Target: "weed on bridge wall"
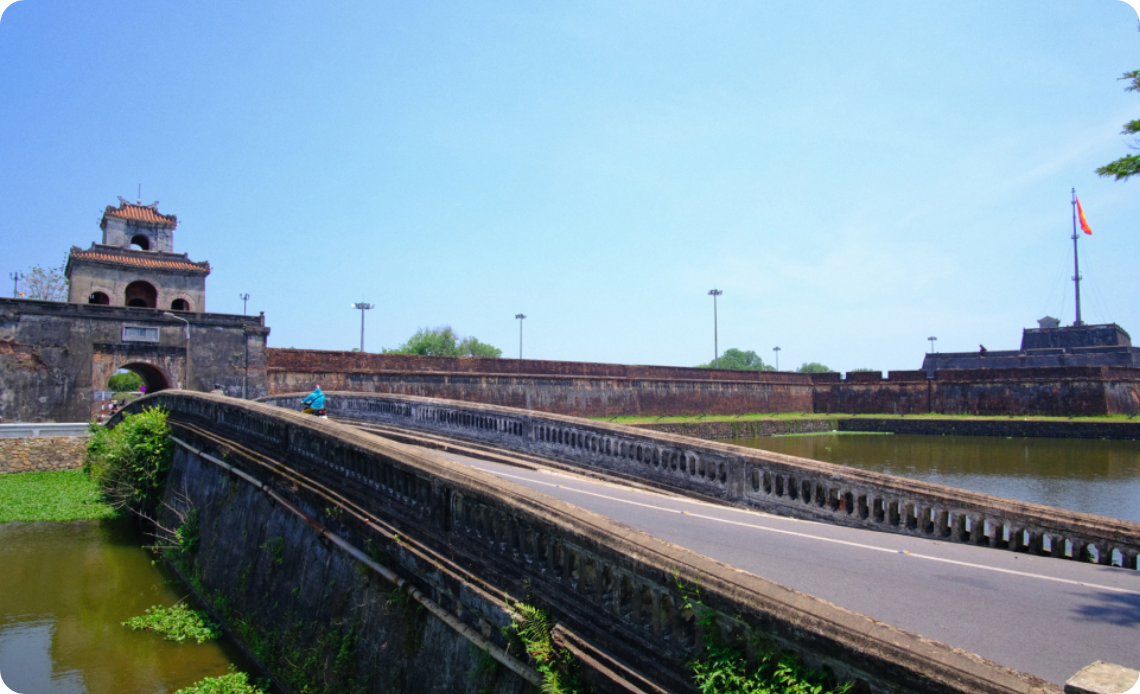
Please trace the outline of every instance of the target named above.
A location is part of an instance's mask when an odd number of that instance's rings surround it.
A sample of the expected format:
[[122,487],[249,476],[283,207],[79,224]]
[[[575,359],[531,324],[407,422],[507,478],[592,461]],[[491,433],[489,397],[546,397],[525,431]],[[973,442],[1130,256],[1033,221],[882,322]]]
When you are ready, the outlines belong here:
[[[487,656],[396,588],[338,548],[332,546],[303,521],[281,510],[261,491],[178,446],[166,486],[160,523],[175,526],[194,509],[198,511],[196,540],[187,547],[169,546],[167,558],[254,660],[261,664],[283,690],[292,694],[380,694],[390,692],[520,694],[533,690],[524,680],[487,661]],[[357,537],[338,523],[336,509],[313,508],[295,500],[309,513],[384,564],[399,548]]]
[[88,443],[84,469],[98,480],[108,501],[117,508],[125,508],[142,515],[152,517],[162,495],[172,459],[173,443],[169,438],[166,412],[156,407],[134,414],[126,414],[112,430],[94,423],[90,425],[91,438]]

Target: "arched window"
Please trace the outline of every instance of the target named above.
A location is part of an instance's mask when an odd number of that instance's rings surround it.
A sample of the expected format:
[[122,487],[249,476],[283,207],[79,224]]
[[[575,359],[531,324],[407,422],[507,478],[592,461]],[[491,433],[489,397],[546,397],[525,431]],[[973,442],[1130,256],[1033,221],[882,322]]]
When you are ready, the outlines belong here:
[[110,304],[109,296],[106,293],[97,291],[89,295],[88,300],[88,304],[106,305]]
[[150,240],[146,235],[138,234],[133,237],[130,242],[132,246],[138,246],[140,249],[145,251],[150,249]]
[[171,309],[178,311],[190,311],[191,309],[189,302],[181,298],[179,298],[174,300],[171,304]]
[[131,283],[126,287],[125,294],[125,305],[129,307],[139,307],[156,308],[157,296],[157,291],[154,286],[147,282],[139,280]]

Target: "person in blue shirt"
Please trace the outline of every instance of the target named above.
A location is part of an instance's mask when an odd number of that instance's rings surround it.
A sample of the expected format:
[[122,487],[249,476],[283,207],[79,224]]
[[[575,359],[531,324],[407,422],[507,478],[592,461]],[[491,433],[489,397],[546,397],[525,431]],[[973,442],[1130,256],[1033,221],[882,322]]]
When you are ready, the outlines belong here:
[[316,384],[312,393],[302,400],[302,404],[306,406],[301,412],[311,414],[324,414],[325,396],[321,390],[319,384]]

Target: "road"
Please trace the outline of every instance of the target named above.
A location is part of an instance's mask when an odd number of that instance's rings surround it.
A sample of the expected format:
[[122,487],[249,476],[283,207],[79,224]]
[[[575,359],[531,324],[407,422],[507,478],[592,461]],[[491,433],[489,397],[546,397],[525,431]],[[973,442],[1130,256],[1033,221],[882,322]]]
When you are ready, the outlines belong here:
[[431,451],[605,516],[704,555],[898,627],[981,655],[989,660],[1062,684],[1084,666],[1100,659],[1140,670],[1140,571],[1101,566],[966,545],[921,539],[780,517],[544,469],[534,471],[436,451]]

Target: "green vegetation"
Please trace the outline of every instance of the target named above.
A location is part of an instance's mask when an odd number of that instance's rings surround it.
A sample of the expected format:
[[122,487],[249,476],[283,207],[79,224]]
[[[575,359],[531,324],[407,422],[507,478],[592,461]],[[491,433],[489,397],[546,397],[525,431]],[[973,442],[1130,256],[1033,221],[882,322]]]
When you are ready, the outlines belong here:
[[[1118,180],[1123,180],[1140,173],[1140,155],[1127,155],[1107,165],[1096,169],[1096,173],[1102,177],[1111,176]],[[1119,79],[1130,81],[1125,91],[1140,92],[1140,70],[1123,73]],[[1133,120],[1124,124],[1121,134],[1126,135],[1140,135],[1140,120]],[[1140,148],[1140,137],[1132,144],[1133,148]]]
[[173,457],[173,443],[168,437],[169,429],[166,423],[166,412],[155,407],[136,414],[128,415],[112,430],[92,423],[84,468],[98,480],[107,501],[117,508],[127,508],[139,514],[152,514],[157,507]]
[[179,690],[174,694],[264,694],[266,687],[249,683],[247,674],[240,672],[232,672],[218,677],[209,677],[202,680],[189,687]]
[[117,510],[103,500],[98,482],[94,478],[80,470],[64,471],[30,472],[0,475],[0,523],[12,522],[53,521],[57,522],[92,519],[114,518],[118,515]]
[[547,613],[533,606],[523,603],[515,603],[512,607],[517,616],[513,623],[514,631],[523,645],[525,651],[535,664],[535,668],[541,675],[544,681],[541,691],[545,694],[570,694],[583,691],[583,687],[575,668],[576,663],[569,652],[556,646],[551,638],[554,622]]
[[713,360],[706,364],[700,364],[697,368],[714,368],[736,370],[769,371],[775,371],[774,367],[763,362],[762,358],[753,351],[743,351],[735,348],[731,348],[726,350],[720,355],[718,360]]
[[143,378],[139,375],[133,372],[124,370],[115,373],[110,378],[108,382],[108,389],[117,393],[115,394],[127,392],[137,393],[144,382]]
[[205,612],[192,610],[180,603],[170,608],[155,606],[148,608],[143,615],[132,618],[121,624],[134,630],[145,629],[164,635],[167,640],[183,643],[191,638],[200,644],[220,637],[222,633],[219,626],[209,621]]
[[833,373],[834,370],[820,363],[814,362],[802,364],[796,371],[799,373]]
[[448,325],[434,328],[422,328],[398,348],[391,350],[384,349],[383,354],[399,354],[429,356],[500,358],[503,351],[488,344],[482,343],[473,337],[460,338]]
[[753,637],[755,662],[750,663],[740,651],[720,641],[718,637],[721,633],[716,622],[716,614],[704,607],[700,594],[699,580],[687,587],[675,571],[674,580],[682,596],[684,610],[704,613],[699,620],[704,637],[705,655],[689,662],[695,685],[702,694],[845,694],[854,684],[849,682],[833,687],[831,679],[825,674],[806,667],[794,656],[781,652]]
[[827,676],[806,667],[792,656],[756,648],[756,663],[750,665],[739,651],[710,641],[706,646],[706,658],[692,661],[690,665],[697,688],[703,694],[841,694],[848,691],[852,686],[850,682],[830,688]]

